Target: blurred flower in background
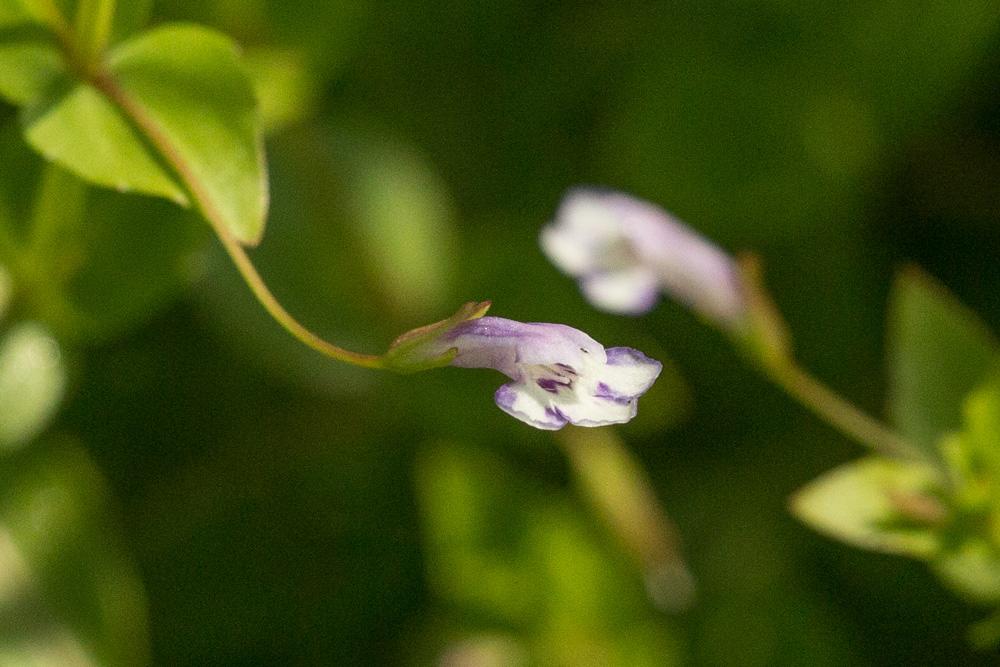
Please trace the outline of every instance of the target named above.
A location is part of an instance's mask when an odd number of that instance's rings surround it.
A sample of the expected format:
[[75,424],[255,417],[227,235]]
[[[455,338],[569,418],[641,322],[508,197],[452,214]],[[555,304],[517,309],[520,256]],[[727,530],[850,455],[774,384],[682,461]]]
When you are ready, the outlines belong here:
[[706,318],[727,327],[738,327],[747,313],[737,265],[725,252],[656,206],[621,193],[606,191],[574,189],[565,196],[553,222],[542,229],[541,247],[557,267],[580,280],[581,289],[596,307],[610,312],[636,315],[650,311],[662,291],[692,307]]

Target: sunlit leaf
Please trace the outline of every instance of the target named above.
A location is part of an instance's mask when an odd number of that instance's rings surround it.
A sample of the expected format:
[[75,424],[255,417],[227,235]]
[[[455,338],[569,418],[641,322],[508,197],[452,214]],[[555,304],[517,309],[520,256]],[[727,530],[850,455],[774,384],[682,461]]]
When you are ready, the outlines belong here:
[[925,558],[931,556],[938,547],[938,539],[929,525],[942,518],[943,510],[932,495],[936,487],[935,471],[926,465],[878,458],[867,458],[830,471],[797,492],[791,502],[792,513],[815,529],[831,537],[865,549]]
[[931,278],[915,269],[902,272],[896,282],[892,298],[889,324],[890,404],[894,420],[903,433],[933,456],[940,436],[961,426],[961,404],[971,390],[981,383],[998,361],[998,344],[978,318]]
[[221,34],[193,25],[168,25],[143,34],[118,46],[108,55],[109,74],[170,145],[170,159],[153,149],[151,139],[140,133],[132,119],[93,86],[66,78],[25,109],[23,120],[27,139],[39,152],[90,182],[124,191],[134,191],[168,198],[184,206],[190,199],[173,168],[181,169],[195,184],[202,213],[217,220],[244,243],[257,243],[263,232],[268,202],[266,175],[255,97],[234,43]]
[[120,45],[109,55],[109,66],[112,74],[121,86],[163,131],[192,179],[197,181],[203,212],[207,217],[215,217],[243,243],[256,244],[263,233],[268,201],[266,170],[255,97],[249,78],[244,70],[236,45],[226,36],[203,27],[178,24],[160,27]]
[[47,91],[46,95],[25,108],[22,118],[27,141],[47,159],[53,161],[86,180],[101,186],[165,197],[185,206],[189,200],[182,187],[138,134],[127,118],[101,93],[89,85],[76,83],[65,77],[59,85]]
[[148,663],[148,648],[144,596],[134,568],[125,551],[104,479],[79,446],[66,440],[45,441],[0,463],[0,664],[135,666]]
[[0,341],[0,439],[0,453],[21,446],[40,432],[46,425],[58,406],[64,390],[65,374],[61,359],[59,345],[41,325],[25,323],[12,328]]

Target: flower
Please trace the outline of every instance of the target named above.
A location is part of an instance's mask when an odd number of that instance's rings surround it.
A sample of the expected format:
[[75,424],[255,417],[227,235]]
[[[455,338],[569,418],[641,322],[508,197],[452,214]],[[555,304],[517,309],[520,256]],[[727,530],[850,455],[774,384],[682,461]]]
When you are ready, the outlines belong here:
[[465,320],[439,337],[434,344],[438,349],[429,351],[433,357],[452,352],[451,365],[466,368],[494,368],[512,379],[495,392],[495,402],[505,412],[539,429],[558,430],[568,423],[584,426],[600,426],[627,422],[636,415],[638,397],[652,385],[663,367],[660,363],[631,348],[619,347],[606,349],[587,334],[565,325],[545,323],[524,323],[492,316]]
[[647,312],[654,306],[661,289],[711,320],[732,329],[743,321],[747,310],[738,267],[729,255],[658,207],[619,192],[573,189],[564,197],[554,221],[541,230],[541,246],[552,262],[567,274],[579,278],[582,291],[594,306],[610,312],[635,315]]

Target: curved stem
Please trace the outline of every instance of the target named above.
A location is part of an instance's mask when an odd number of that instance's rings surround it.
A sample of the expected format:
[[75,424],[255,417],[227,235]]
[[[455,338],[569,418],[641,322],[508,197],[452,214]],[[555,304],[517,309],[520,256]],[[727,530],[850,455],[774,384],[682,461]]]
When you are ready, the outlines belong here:
[[916,459],[925,459],[919,450],[888,427],[865,413],[830,389],[792,361],[786,360],[764,364],[766,374],[789,394],[807,408],[849,437],[883,455]]
[[688,608],[695,599],[695,583],[681,552],[681,541],[676,527],[658,502],[650,481],[639,463],[611,428],[590,429],[569,426],[555,433],[555,439],[566,455],[581,491],[638,564],[644,571],[648,594],[657,605],[666,611],[679,612]]
[[308,329],[289,314],[271,292],[241,245],[228,230],[195,174],[181,155],[175,148],[168,136],[138,102],[129,96],[108,73],[101,72],[92,79],[92,83],[121,109],[177,175],[206,219],[212,227],[232,261],[262,307],[287,331],[305,345],[331,358],[357,366],[369,368],[387,368],[382,357],[350,351],[328,342]]
[[291,316],[273,295],[257,271],[249,257],[241,245],[227,230],[213,223],[213,227],[218,235],[226,251],[236,266],[241,275],[262,307],[287,331],[301,342],[327,356],[354,365],[369,368],[385,368],[382,357],[353,352],[332,344],[315,334]]

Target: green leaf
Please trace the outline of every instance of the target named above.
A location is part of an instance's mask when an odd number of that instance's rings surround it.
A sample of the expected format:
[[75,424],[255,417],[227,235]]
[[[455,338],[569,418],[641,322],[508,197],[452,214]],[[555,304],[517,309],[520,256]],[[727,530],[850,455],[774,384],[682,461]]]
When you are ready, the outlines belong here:
[[922,464],[877,458],[867,458],[840,467],[821,476],[796,493],[791,500],[791,511],[800,519],[818,531],[838,540],[866,549],[921,558],[929,557],[938,549],[938,541],[930,525],[942,518],[943,510],[932,495],[936,486],[936,472],[930,467]]
[[961,423],[961,407],[965,398],[997,364],[999,348],[996,341],[977,317],[930,277],[914,268],[899,274],[892,297],[889,322],[890,406],[895,422],[903,434],[933,456],[937,456],[937,444],[942,435],[959,427]]
[[39,97],[65,73],[62,55],[57,44],[51,34],[38,26],[27,25],[3,27],[3,17],[0,15],[0,95],[15,104],[21,105]]
[[941,446],[951,479],[953,515],[942,536],[944,547],[931,565],[947,586],[975,602],[1000,602],[1000,526],[996,519],[1000,514],[1000,378],[994,377],[965,400],[963,409],[964,425],[962,430],[943,439]]
[[431,587],[464,623],[473,618],[516,630],[529,641],[531,664],[579,664],[581,653],[596,655],[595,664],[668,665],[679,661],[678,649],[662,616],[654,611],[631,564],[593,529],[592,520],[571,502],[495,456],[473,446],[442,443],[425,449],[417,462],[416,484],[424,523],[428,577]]
[[26,140],[47,159],[60,165],[87,181],[124,192],[133,191],[168,198],[180,205],[187,205],[188,199],[183,188],[169,172],[122,113],[100,92],[88,84],[78,84],[65,77],[59,84],[34,103],[24,108],[22,119]]
[[111,43],[115,44],[141,29],[148,21],[152,10],[153,0],[129,0],[118,2],[115,9],[115,14],[112,28]]
[[978,603],[988,603],[1000,601],[1000,558],[992,546],[980,539],[969,539],[957,548],[944,553],[932,562],[932,566],[947,586],[971,601]]
[[[52,17],[51,8],[55,7],[65,19],[76,16],[79,4],[78,0],[0,0],[0,28],[31,22],[45,25],[50,22]],[[115,43],[135,32],[148,22],[152,7],[152,0],[127,0],[116,3],[112,26],[111,43]]]
[[206,217],[215,219],[243,243],[256,244],[263,234],[268,202],[267,182],[260,126],[253,89],[240,59],[237,46],[226,36],[200,26],[176,24],[152,30],[119,46],[109,55],[109,67],[115,80],[152,121],[161,128],[188,176],[197,182],[199,206]]
[[64,298],[84,321],[72,334],[88,340],[109,340],[150,319],[174,299],[196,274],[199,264],[198,254],[204,245],[206,228],[193,213],[179,209],[163,201],[146,197],[130,196],[125,197],[106,191],[91,192],[86,211],[88,224],[82,231],[79,247],[67,249],[82,259],[78,269],[64,287]]
[[315,111],[320,90],[314,73],[309,67],[305,56],[297,49],[257,48],[247,52],[245,56],[247,71],[253,82],[260,109],[260,116],[264,131],[270,134],[301,122]]
[[111,667],[148,664],[145,598],[134,567],[126,552],[104,478],[80,447],[72,441],[62,439],[43,442],[0,463],[0,584],[0,665],[103,665]]
[[135,120],[92,85],[65,78],[24,109],[22,120],[28,142],[43,155],[90,182],[122,191],[133,191],[167,198],[181,205],[189,204],[188,189],[192,189],[203,216],[218,222],[244,244],[257,244],[263,232],[268,202],[266,172],[255,98],[234,43],[219,33],[194,25],[168,25],[141,35],[116,47],[108,56],[109,76],[149,126],[153,126],[168,148],[141,133]]
[[59,346],[43,327],[33,323],[25,323],[12,328],[0,342],[0,450],[0,454],[25,444],[45,427],[58,406],[63,394],[65,382],[65,373],[61,360]]

